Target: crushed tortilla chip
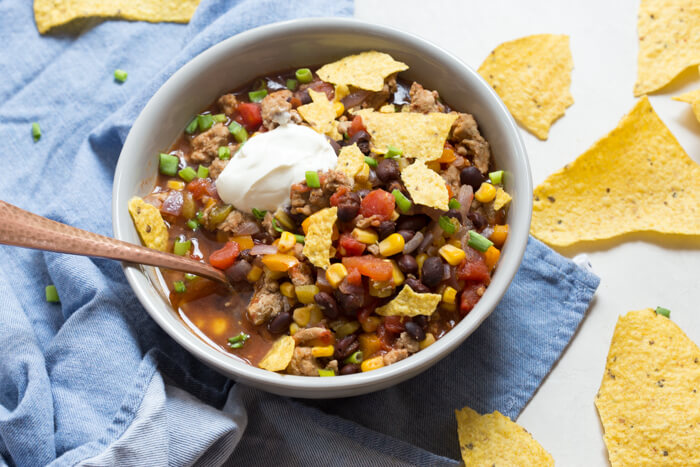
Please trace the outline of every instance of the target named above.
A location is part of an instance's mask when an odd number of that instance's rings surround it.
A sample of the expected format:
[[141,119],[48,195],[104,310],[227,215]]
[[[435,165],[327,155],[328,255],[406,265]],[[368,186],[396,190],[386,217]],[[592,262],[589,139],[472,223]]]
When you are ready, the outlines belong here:
[[414,203],[435,208],[444,211],[448,210],[449,194],[445,181],[442,177],[432,170],[421,160],[416,160],[415,162],[402,170],[401,175],[402,180]]
[[499,210],[510,202],[512,198],[503,188],[499,187],[496,192],[496,193],[493,205],[493,210]]
[[384,85],[384,79],[390,75],[408,69],[406,64],[396,61],[388,54],[375,51],[369,51],[345,57],[335,62],[323,66],[315,72],[323,81],[338,85],[347,85],[375,92],[381,91]]
[[380,113],[395,113],[395,108],[393,104],[386,104],[382,106],[381,106],[379,110]]
[[595,403],[604,429],[604,439],[612,467],[650,465],[700,465],[700,350],[674,322],[650,309],[628,312],[619,318],[613,335],[602,381]]
[[123,0],[34,0],[34,16],[39,33],[44,34],[53,28],[65,25],[74,20],[92,18],[114,18],[137,21],[187,23],[194,13],[200,0],[141,0],[137,1]]
[[313,103],[303,105],[297,108],[298,112],[304,120],[310,124],[313,129],[322,134],[324,134],[336,140],[342,139],[337,130],[336,111],[332,103],[328,99],[325,92],[319,92],[309,89],[309,94]]
[[275,372],[285,370],[291,361],[294,353],[295,345],[295,339],[291,336],[282,336],[276,340],[271,348],[262,360],[257,364],[260,368]]
[[333,207],[323,209],[309,216],[309,221],[308,228],[303,249],[303,255],[307,257],[312,264],[317,267],[326,268],[330,266],[330,253],[332,242],[333,228],[337,219],[337,207]]
[[688,67],[700,64],[700,4],[695,0],[642,0],[638,12],[638,28],[639,46],[637,64],[637,81],[634,87],[634,95],[639,96],[662,88]]
[[525,429],[497,411],[490,414],[480,415],[469,407],[455,411],[458,427],[458,434],[462,458],[466,466],[510,466],[527,467],[554,466],[554,461],[552,457]]
[[342,147],[338,156],[336,170],[346,174],[351,180],[363,169],[365,162],[364,155],[355,142],[352,146],[344,146]]
[[485,59],[478,71],[500,96],[515,119],[539,139],[547,140],[549,129],[553,122],[564,115],[566,108],[573,104],[573,98],[570,92],[571,76],[573,61],[569,45],[569,37],[565,35],[541,34],[524,37],[501,44]]
[[422,160],[426,162],[438,159],[442,156],[445,142],[452,125],[457,117],[458,113],[430,113],[426,114],[410,112],[390,113],[376,112],[370,109],[366,109],[357,112],[371,137],[371,144],[373,152],[380,154],[386,153],[388,146],[392,146],[403,151],[403,156]]
[[401,290],[398,295],[384,306],[379,307],[375,310],[376,314],[384,316],[404,316],[413,317],[418,315],[431,316],[441,300],[441,294],[425,293],[417,293],[412,290],[410,286],[406,285]]
[[161,251],[167,250],[168,234],[168,230],[166,225],[159,210],[152,205],[147,203],[140,197],[132,197],[128,204],[128,209],[140,238],[147,247]]
[[577,242],[605,239],[632,232],[649,231],[668,234],[689,235],[700,235],[700,166],[689,157],[653,109],[645,95],[621,121],[616,128],[570,164],[550,176],[534,190],[534,197],[531,233],[546,243],[557,246],[567,246]]
[[691,104],[692,108],[697,120],[700,122],[700,89],[677,96],[673,97],[673,100],[684,102]]

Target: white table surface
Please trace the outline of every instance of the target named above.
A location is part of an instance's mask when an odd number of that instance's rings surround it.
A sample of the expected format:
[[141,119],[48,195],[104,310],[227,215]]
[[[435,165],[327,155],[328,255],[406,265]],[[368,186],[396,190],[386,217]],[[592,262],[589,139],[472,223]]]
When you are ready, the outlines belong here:
[[[528,151],[535,185],[543,181],[548,175],[574,159],[611,130],[634,105],[633,87],[636,76],[637,37],[636,28],[638,2],[595,0],[568,2],[505,0],[475,1],[387,1],[355,0],[356,17],[412,32],[445,48],[476,69],[492,49],[502,42],[537,33],[560,33],[570,35],[574,66],[571,89],[575,102],[552,127],[548,141],[541,141],[522,129],[522,135]],[[559,251],[569,257],[581,252],[588,253],[601,282],[595,298],[571,344],[517,420],[549,451],[559,466],[608,466],[607,454],[594,402],[602,377],[611,336],[618,316],[628,311],[661,305],[672,310],[672,318],[697,344],[700,340],[700,242],[667,237],[652,239],[645,236],[638,240],[605,244],[593,249]],[[700,163],[700,125],[687,104],[670,100],[672,96],[700,87],[697,68],[685,72],[666,89],[650,97],[653,107],[692,158]]]

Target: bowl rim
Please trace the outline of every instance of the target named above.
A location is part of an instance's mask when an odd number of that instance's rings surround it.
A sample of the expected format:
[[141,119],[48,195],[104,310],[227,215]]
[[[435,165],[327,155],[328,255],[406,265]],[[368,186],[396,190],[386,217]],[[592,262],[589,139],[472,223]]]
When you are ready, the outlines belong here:
[[[505,283],[498,289],[490,287],[469,315],[471,319],[464,319],[432,345],[399,362],[370,372],[346,375],[341,378],[318,378],[281,374],[258,368],[230,356],[208,344],[194,334],[178,316],[179,326],[160,313],[152,290],[153,286],[141,267],[122,263],[124,273],[135,294],[148,313],[165,332],[195,357],[230,378],[279,394],[291,394],[302,397],[334,397],[338,394],[360,394],[380,389],[417,375],[449,354],[477,329],[496,307],[517,272],[527,245],[532,211],[532,198],[518,206],[520,216],[527,217],[522,221],[527,227],[510,235],[503,257],[511,258],[506,265],[500,264],[492,284],[501,278]],[[112,217],[114,237],[123,240],[127,238],[127,229],[132,228],[119,213],[127,207],[123,202],[135,194],[125,192],[124,185],[126,159],[130,153],[137,154],[131,147],[138,145],[135,135],[152,112],[159,98],[186,81],[188,74],[239,44],[264,41],[266,36],[314,31],[327,33],[329,29],[343,33],[380,35],[403,46],[439,57],[441,61],[451,61],[480,85],[493,103],[509,134],[516,157],[518,183],[525,183],[524,192],[532,193],[532,179],[527,153],[517,125],[499,97],[477,72],[453,54],[433,43],[414,34],[391,27],[352,18],[302,18],[264,25],[232,36],[209,47],[183,65],[168,78],[145,104],[132,126],[121,150],[114,177],[112,199]],[[176,313],[166,301],[166,306],[172,313]]]

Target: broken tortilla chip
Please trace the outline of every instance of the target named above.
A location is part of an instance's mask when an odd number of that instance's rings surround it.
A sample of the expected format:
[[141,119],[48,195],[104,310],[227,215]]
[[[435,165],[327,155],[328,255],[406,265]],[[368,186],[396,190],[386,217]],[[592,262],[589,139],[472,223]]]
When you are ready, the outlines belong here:
[[531,233],[540,240],[555,246],[567,246],[580,241],[591,241],[605,239],[632,232],[648,231],[668,234],[689,235],[700,235],[700,166],[689,157],[653,109],[646,96],[639,100],[630,113],[624,117],[615,129],[596,143],[572,163],[550,176],[534,190],[533,211]]
[[309,89],[309,95],[312,99],[312,103],[302,105],[296,109],[301,116],[313,129],[322,134],[324,134],[336,140],[342,139],[337,130],[336,112],[332,102],[328,100],[327,95],[323,92],[319,92]]
[[637,64],[637,81],[634,87],[634,95],[639,96],[662,88],[688,67],[700,64],[700,4],[695,0],[642,0],[638,11],[638,28],[639,46]]
[[515,119],[539,139],[547,139],[549,129],[554,121],[564,115],[566,108],[573,104],[573,98],[570,92],[571,76],[573,61],[569,45],[569,37],[565,35],[540,34],[525,37],[504,43],[495,48],[481,65],[478,71],[499,95]]
[[442,297],[440,294],[426,293],[416,293],[410,286],[405,285],[401,290],[397,296],[385,305],[375,309],[376,314],[384,316],[405,316],[412,317],[420,315],[431,316],[437,307]]
[[497,411],[490,414],[480,415],[469,407],[455,411],[458,427],[458,434],[462,458],[466,466],[510,466],[527,467],[554,466],[554,461],[552,457],[525,429]]
[[375,51],[369,51],[345,57],[335,62],[323,66],[315,72],[323,81],[338,85],[352,86],[370,91],[377,92],[381,91],[384,85],[384,79],[390,75],[408,69],[406,64],[396,61],[388,54]]
[[147,247],[161,251],[165,251],[167,247],[168,237],[168,230],[166,225],[159,210],[152,205],[147,203],[140,197],[132,197],[128,204],[128,209],[140,238]]
[[673,100],[684,102],[691,104],[692,109],[697,119],[700,123],[700,89],[677,96],[673,97]]
[[449,193],[444,179],[434,171],[427,167],[425,163],[421,160],[418,160],[401,171],[401,178],[413,201],[418,204],[435,208],[444,211],[448,211]]
[[259,363],[258,366],[263,369],[276,372],[285,370],[291,361],[294,353],[295,345],[295,339],[291,336],[282,336],[276,340],[271,348],[265,356]]
[[458,113],[430,113],[426,114],[410,112],[388,113],[376,112],[370,109],[366,109],[357,112],[371,137],[372,151],[378,154],[385,154],[390,146],[400,149],[405,157],[419,159],[426,162],[438,159],[442,156],[445,142],[452,125],[457,117]]
[[496,192],[496,193],[493,205],[493,210],[499,210],[508,204],[513,199],[503,188],[499,187]]
[[65,25],[74,20],[92,18],[113,18],[137,21],[187,23],[195,12],[200,0],[141,0],[137,1],[123,0],[34,0],[34,13],[38,32],[43,34],[56,27]]
[[613,335],[602,381],[595,403],[604,429],[604,439],[612,467],[650,465],[700,465],[700,350],[674,322],[650,309],[630,312],[619,318]]
[[332,243],[333,227],[337,219],[337,207],[333,207],[323,209],[309,216],[309,221],[308,228],[303,249],[303,255],[307,257],[312,264],[317,267],[326,268],[330,265],[330,255]]
[[363,169],[365,162],[364,155],[358,147],[356,143],[354,143],[350,146],[344,146],[342,147],[338,156],[336,170],[341,172],[348,176],[351,180]]

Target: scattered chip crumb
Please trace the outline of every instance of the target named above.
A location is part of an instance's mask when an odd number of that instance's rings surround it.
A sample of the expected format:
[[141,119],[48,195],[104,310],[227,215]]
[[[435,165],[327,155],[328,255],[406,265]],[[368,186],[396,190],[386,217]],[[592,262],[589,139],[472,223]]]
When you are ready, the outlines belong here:
[[315,72],[323,81],[338,85],[352,86],[374,92],[381,91],[384,85],[384,79],[393,74],[408,69],[407,65],[394,59],[388,54],[375,51],[369,51],[345,57],[335,62],[323,66]]
[[275,372],[285,370],[291,361],[295,347],[295,339],[291,336],[283,336],[276,340],[271,348],[265,356],[260,362],[258,366],[263,369]]
[[167,227],[159,210],[155,207],[147,203],[141,197],[133,197],[128,204],[128,209],[140,238],[147,247],[161,251],[167,250],[168,234]]
[[677,96],[673,97],[673,100],[679,101],[691,104],[692,109],[696,118],[700,123],[700,89]]
[[303,249],[303,253],[315,267],[326,268],[330,266],[330,255],[332,244],[333,227],[337,219],[337,207],[332,207],[323,209],[309,216],[309,221],[308,228]]
[[336,169],[337,170],[345,174],[351,179],[352,179],[362,170],[365,163],[364,155],[358,147],[355,142],[352,146],[343,146],[339,152]]
[[508,204],[513,199],[503,188],[499,187],[497,189],[493,205],[494,210],[499,210]]
[[441,299],[441,294],[425,293],[417,293],[412,290],[410,286],[405,285],[401,290],[397,296],[384,306],[379,307],[375,310],[376,314],[384,316],[403,316],[412,317],[420,315],[431,316],[437,307]]
[[301,116],[313,129],[322,134],[324,134],[336,140],[342,139],[337,130],[336,111],[332,102],[330,102],[324,92],[319,92],[309,89],[309,94],[313,103],[302,105],[296,109]]
[[449,209],[448,205],[449,201],[449,193],[444,179],[434,171],[427,167],[427,166],[422,160],[418,160],[401,171],[401,178],[414,203],[434,208],[445,211]]

